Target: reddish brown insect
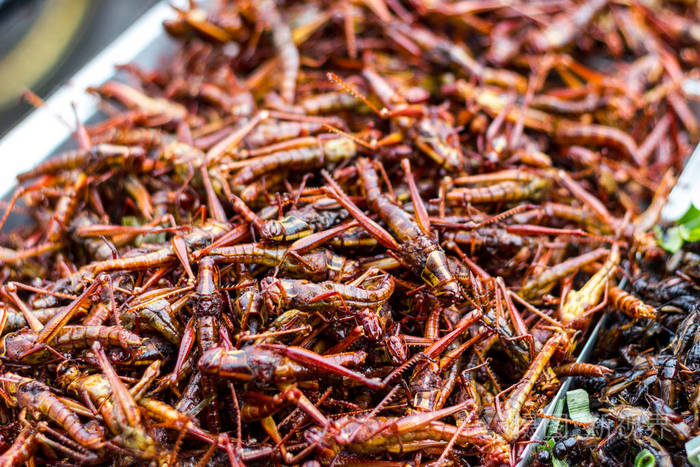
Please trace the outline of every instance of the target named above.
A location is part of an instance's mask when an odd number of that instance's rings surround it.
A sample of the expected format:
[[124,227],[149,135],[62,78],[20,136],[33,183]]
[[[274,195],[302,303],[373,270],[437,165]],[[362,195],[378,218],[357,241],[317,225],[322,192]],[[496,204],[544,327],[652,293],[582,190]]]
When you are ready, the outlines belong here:
[[618,310],[628,316],[635,319],[655,319],[657,315],[657,312],[655,308],[645,303],[641,300],[633,295],[615,286],[611,286],[609,292],[610,304],[612,308]]
[[[684,459],[682,449],[697,427],[697,258],[691,246],[669,258],[652,232],[670,191],[700,132],[687,100],[693,100],[700,10],[689,2],[526,1],[221,1],[179,6],[163,26],[174,39],[156,68],[121,65],[117,77],[92,89],[102,114],[75,126],[75,141],[20,175],[0,221],[0,345],[3,373],[0,377],[0,464],[273,464],[296,465],[512,464],[535,446],[528,437],[566,375],[585,385],[598,429],[568,437],[553,433],[555,457],[564,443],[569,464],[590,458],[609,464],[645,449],[660,459]],[[616,324],[600,327],[596,352],[586,363],[579,356],[598,310]],[[628,293],[614,286],[621,274],[630,281]],[[36,95],[24,93],[34,105],[44,105]],[[551,453],[540,448],[538,462]]]

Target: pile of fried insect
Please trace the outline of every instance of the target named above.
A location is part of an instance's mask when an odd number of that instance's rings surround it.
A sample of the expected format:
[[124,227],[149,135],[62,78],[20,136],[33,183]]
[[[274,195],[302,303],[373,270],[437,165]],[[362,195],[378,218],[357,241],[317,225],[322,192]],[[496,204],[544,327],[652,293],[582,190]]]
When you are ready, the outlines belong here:
[[[592,358],[598,365],[589,365],[589,374],[576,376],[573,381],[574,391],[582,391],[590,397],[584,424],[571,419],[572,407],[561,403],[561,413],[566,421],[553,420],[544,444],[537,447],[535,466],[550,465],[555,462],[565,462],[569,465],[625,465],[646,466],[697,465],[700,445],[697,437],[700,403],[700,243],[691,243],[674,255],[649,257],[629,265],[633,279],[630,288],[644,302],[625,293],[625,298],[619,301],[600,335]],[[569,391],[566,398],[574,397]]]
[[[502,465],[521,460],[537,420],[566,376],[605,377],[612,368],[573,362],[600,314],[625,312],[628,330],[605,340],[625,352],[615,374],[661,371],[662,363],[648,358],[642,336],[667,329],[656,281],[634,282],[645,270],[641,263],[668,260],[652,231],[669,192],[700,134],[686,85],[699,75],[700,11],[690,2],[360,0],[296,1],[220,1],[175,10],[164,26],[179,48],[152,71],[124,64],[117,79],[88,90],[101,98],[102,121],[86,126],[76,122],[73,147],[18,176],[18,187],[4,205],[0,238],[1,288],[0,463],[211,465],[279,464],[328,465]],[[691,336],[660,354],[673,357],[678,370],[652,383],[677,388],[672,398],[653,388],[639,394],[684,420],[687,440],[697,435],[698,381],[688,377],[685,353],[699,351]],[[672,321],[697,328],[697,308],[674,307]],[[623,398],[625,389],[610,385],[605,397]],[[665,449],[681,453],[682,443],[672,441]],[[634,287],[618,288],[624,276]],[[686,273],[675,281],[698,281]]]

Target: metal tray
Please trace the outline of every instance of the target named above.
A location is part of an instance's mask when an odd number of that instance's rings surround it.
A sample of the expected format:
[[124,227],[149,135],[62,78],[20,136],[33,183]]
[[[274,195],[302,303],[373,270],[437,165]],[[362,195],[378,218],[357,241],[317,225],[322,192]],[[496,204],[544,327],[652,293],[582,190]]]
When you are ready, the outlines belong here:
[[[538,418],[535,426],[535,430],[529,440],[530,442],[521,455],[517,467],[526,467],[530,462],[537,446],[539,441],[543,441],[550,420],[546,418]],[[587,363],[597,343],[597,339],[601,329],[608,322],[609,315],[604,313],[595,325],[589,336],[576,359],[576,363]],[[551,416],[558,402],[564,398],[573,380],[573,377],[566,377],[557,392],[544,411],[544,415]],[[625,278],[618,286],[624,287],[626,280]]]
[[154,6],[135,22],[112,43],[86,65],[65,84],[55,91],[46,101],[46,105],[34,111],[10,131],[0,142],[0,156],[2,163],[0,174],[0,195],[7,196],[16,185],[16,174],[29,169],[70,143],[70,137],[75,128],[71,124],[76,121],[70,104],[74,104],[80,121],[87,121],[99,115],[98,99],[86,93],[85,89],[91,86],[97,86],[119,75],[114,66],[127,63],[135,63],[146,68],[157,66],[159,58],[175,49],[175,43],[165,33],[161,25],[163,20],[177,16],[167,1],[163,0]]
[[[129,63],[134,63],[147,69],[155,67],[161,58],[175,50],[176,44],[162,29],[163,20],[175,17],[175,13],[168,0],[161,0],[126,30],[112,43],[80,70],[75,76],[53,93],[46,101],[46,105],[35,110],[0,140],[0,157],[4,163],[0,175],[0,198],[5,198],[11,194],[16,185],[16,175],[31,168],[61,150],[75,146],[70,137],[75,129],[72,125],[75,119],[72,108],[74,103],[79,120],[86,122],[96,118],[101,114],[98,104],[98,98],[85,92],[86,88],[99,85],[120,75],[114,66]],[[578,355],[577,362],[587,362],[594,347],[600,330],[606,323],[608,315],[603,315],[593,329]],[[550,416],[557,402],[565,395],[571,383],[571,378],[566,378],[545,411]],[[542,441],[546,430],[547,419],[537,420],[531,441]],[[537,443],[529,443],[522,455],[518,466],[527,466]],[[700,149],[694,154],[695,164],[690,164],[700,171]],[[680,202],[685,203],[684,197],[691,198],[690,194],[684,193]],[[700,82],[696,87],[700,96]],[[210,1],[199,1],[205,5]],[[694,192],[700,192],[700,185]]]

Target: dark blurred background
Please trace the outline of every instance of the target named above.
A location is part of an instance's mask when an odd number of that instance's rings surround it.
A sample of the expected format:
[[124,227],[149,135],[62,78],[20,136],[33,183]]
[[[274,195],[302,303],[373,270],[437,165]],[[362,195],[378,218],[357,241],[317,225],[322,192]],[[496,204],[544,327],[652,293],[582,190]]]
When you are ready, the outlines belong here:
[[20,95],[26,88],[44,98],[66,81],[103,49],[158,0],[0,0],[0,137],[8,131],[31,111],[32,107],[21,99]]

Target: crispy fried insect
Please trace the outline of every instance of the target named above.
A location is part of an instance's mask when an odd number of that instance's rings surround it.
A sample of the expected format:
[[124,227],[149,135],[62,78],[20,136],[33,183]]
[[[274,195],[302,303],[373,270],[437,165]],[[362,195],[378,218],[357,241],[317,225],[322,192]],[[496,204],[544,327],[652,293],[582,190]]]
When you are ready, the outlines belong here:
[[323,198],[311,204],[307,205],[302,208],[293,210],[287,213],[287,215],[281,219],[276,219],[265,221],[261,230],[261,235],[266,241],[283,242],[288,242],[297,240],[313,233],[329,229],[342,220],[348,217],[348,213],[343,209],[332,208],[336,201]]
[[616,286],[611,286],[608,292],[611,306],[628,316],[635,319],[655,319],[657,315],[657,312],[655,308],[645,303],[638,298]]
[[288,309],[293,308],[305,311],[331,311],[344,308],[361,308],[368,307],[372,308],[380,306],[388,301],[394,290],[394,281],[391,276],[387,275],[365,281],[363,287],[342,284],[330,281],[315,283],[306,280],[284,279],[275,279],[271,278],[261,281],[261,290],[270,306],[280,309]]
[[304,349],[265,344],[261,344],[245,347],[241,350],[225,350],[221,348],[215,348],[205,353],[199,361],[198,367],[203,373],[252,382],[263,387],[266,384],[282,384],[304,380],[319,374],[319,372],[329,372],[354,379],[371,387],[378,387],[380,383],[374,380],[370,380],[361,375],[345,368],[345,366],[357,366],[363,363],[366,357],[364,352],[352,352],[323,357],[317,355]]
[[436,241],[429,235],[429,229],[423,229],[408,213],[392,202],[390,198],[381,192],[377,173],[369,160],[362,158],[358,160],[358,171],[368,203],[387,224],[400,242],[397,251],[405,262],[415,268],[417,274],[440,296],[449,301],[458,299],[461,295],[461,289],[448,268],[445,253]]
[[267,154],[228,164],[224,168],[230,170],[238,170],[231,180],[231,184],[234,190],[242,190],[246,185],[267,174],[280,170],[310,170],[337,164],[346,159],[351,158],[357,153],[356,145],[352,140],[342,137],[323,135],[316,137],[308,137],[284,142],[284,148]]
[[103,435],[100,431],[89,431],[80,421],[77,415],[72,411],[50,391],[49,387],[38,381],[5,371],[0,377],[0,387],[3,392],[3,396],[8,404],[20,407],[38,415],[42,415],[53,421],[64,429],[68,435],[82,446],[89,449],[100,449],[105,443]]
[[334,421],[338,429],[332,433],[329,440],[319,428],[311,428],[304,434],[309,442],[318,443],[329,457],[344,449],[361,454],[367,454],[385,451],[398,452],[405,450],[417,450],[429,446],[440,446],[429,441],[448,441],[454,437],[458,445],[474,446],[479,449],[484,449],[487,457],[491,462],[498,464],[509,463],[511,458],[511,449],[500,436],[487,430],[483,425],[466,426],[458,427],[437,421],[439,419],[464,408],[465,403],[432,412],[428,412],[402,417],[374,417],[369,420],[353,417],[344,417]]
[[28,171],[20,173],[17,177],[18,181],[22,182],[45,175],[55,174],[61,171],[67,171],[81,169],[87,174],[107,168],[119,168],[126,171],[135,166],[138,162],[142,162],[146,152],[140,146],[122,146],[110,144],[98,144],[89,149],[64,152]]
[[[135,350],[143,344],[143,339],[138,335],[116,326],[72,326],[68,325],[61,328],[53,339],[49,343],[50,348],[56,351],[63,351],[68,352],[73,350],[89,348],[95,340],[111,346],[119,346],[125,349]],[[31,330],[26,329],[7,334],[0,339],[0,357],[13,362],[31,364],[41,363],[55,358],[54,354],[47,348],[36,350],[38,336]]]
[[320,281],[326,280],[343,281],[354,277],[360,269],[357,261],[341,256],[323,248],[318,248],[307,253],[293,254],[287,247],[281,246],[273,247],[262,244],[242,244],[234,246],[210,249],[210,255],[215,258],[218,263],[257,264],[277,268],[290,277],[297,277]]
[[[127,269],[141,269],[162,266],[176,261],[177,257],[172,245],[167,245],[153,252],[139,254],[129,257],[100,261],[84,266],[83,270],[91,274],[95,274],[107,271],[111,271]],[[210,220],[200,227],[193,227],[190,232],[183,237],[184,243],[187,248],[192,250],[206,247],[229,231],[229,226],[212,220]]]
[[[0,219],[0,399],[0,464],[305,465],[514,464],[539,446],[527,438],[563,383],[586,389],[595,423],[573,421],[565,410],[555,419],[574,432],[552,434],[555,446],[537,451],[536,463],[628,465],[637,453],[662,465],[687,459],[682,447],[697,434],[700,405],[699,258],[692,240],[692,211],[685,217],[681,251],[667,256],[653,231],[680,171],[697,142],[700,127],[688,101],[696,99],[700,11],[693,2],[551,1],[218,0],[201,6],[191,0],[163,24],[172,40],[157,68],[121,65],[115,78],[90,91],[100,96],[99,111],[86,127],[76,118],[74,138],[32,169],[25,167]],[[603,315],[594,353],[585,344],[597,311],[620,311]],[[28,91],[24,96],[37,107],[45,104]],[[625,292],[614,285],[621,275],[626,278]]]

